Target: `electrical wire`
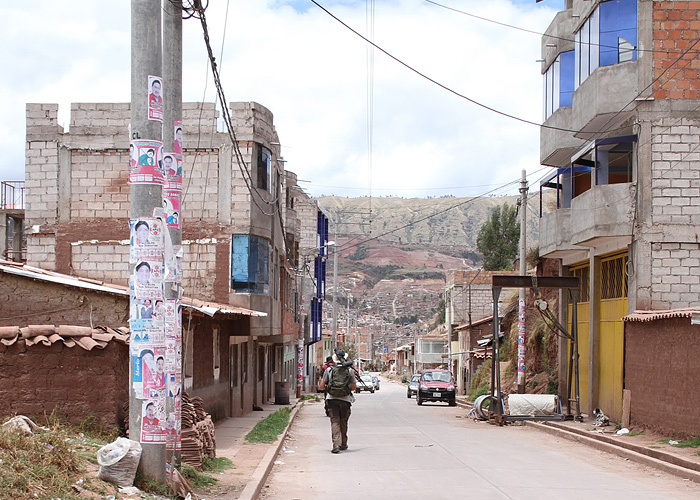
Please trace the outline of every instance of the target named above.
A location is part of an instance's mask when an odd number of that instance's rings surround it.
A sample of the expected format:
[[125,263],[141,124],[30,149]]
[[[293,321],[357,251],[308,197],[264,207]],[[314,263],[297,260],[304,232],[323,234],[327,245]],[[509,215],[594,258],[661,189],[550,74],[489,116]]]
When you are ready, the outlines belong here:
[[515,116],[482,103],[476,100],[458,92],[419,71],[376,44],[355,30],[320,4],[315,0],[309,0],[336,21],[369,44],[412,72],[441,88],[477,106],[494,113],[520,122],[548,129],[561,131],[578,133],[578,130],[567,129],[543,124]]

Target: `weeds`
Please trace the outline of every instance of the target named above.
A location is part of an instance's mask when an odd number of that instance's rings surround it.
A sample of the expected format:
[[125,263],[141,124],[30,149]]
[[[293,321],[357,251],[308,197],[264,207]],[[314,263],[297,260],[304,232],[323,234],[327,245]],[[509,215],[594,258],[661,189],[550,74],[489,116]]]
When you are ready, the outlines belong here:
[[696,448],[700,447],[700,436],[696,436],[694,439],[680,441],[676,444],[671,445],[677,448]]
[[90,437],[65,424],[61,424],[53,413],[47,420],[50,430],[30,435],[25,435],[16,431],[0,430],[0,492],[12,492],[12,500],[59,497],[65,500],[79,498],[71,486],[79,482],[81,486],[92,491],[115,492],[117,488],[96,478],[89,478],[86,472],[86,460],[90,457],[93,461],[97,450],[107,442],[94,436]]
[[288,408],[283,408],[269,415],[269,416],[257,424],[245,437],[246,441],[253,443],[271,443],[275,441],[280,433],[282,433],[289,423],[291,410]]

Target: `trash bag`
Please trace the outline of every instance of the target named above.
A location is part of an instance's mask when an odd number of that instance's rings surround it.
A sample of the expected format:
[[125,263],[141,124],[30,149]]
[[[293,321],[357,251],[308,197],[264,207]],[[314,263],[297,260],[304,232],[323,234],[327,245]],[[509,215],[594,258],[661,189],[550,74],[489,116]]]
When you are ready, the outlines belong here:
[[113,442],[101,448],[97,453],[97,460],[100,467],[98,474],[99,478],[107,482],[113,483],[120,487],[128,487],[133,485],[139,463],[142,450],[140,443],[129,439],[120,437]]

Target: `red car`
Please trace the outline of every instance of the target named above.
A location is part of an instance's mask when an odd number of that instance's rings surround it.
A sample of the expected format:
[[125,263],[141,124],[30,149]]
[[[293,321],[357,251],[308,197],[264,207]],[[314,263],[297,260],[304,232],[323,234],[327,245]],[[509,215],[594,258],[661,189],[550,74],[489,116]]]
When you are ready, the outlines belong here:
[[451,406],[456,406],[456,400],[455,383],[451,374],[448,370],[430,369],[422,372],[416,396],[417,404],[421,406],[424,401],[435,401],[446,402]]

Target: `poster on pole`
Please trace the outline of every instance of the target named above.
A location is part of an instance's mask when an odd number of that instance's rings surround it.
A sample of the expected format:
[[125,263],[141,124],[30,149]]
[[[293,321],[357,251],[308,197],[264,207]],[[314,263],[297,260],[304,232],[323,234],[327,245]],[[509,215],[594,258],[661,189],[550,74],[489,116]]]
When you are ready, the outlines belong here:
[[155,260],[162,259],[164,248],[164,235],[163,220],[155,217],[143,217],[136,219],[129,220],[131,238],[130,253],[130,263],[136,263],[141,260]]
[[165,409],[160,400],[154,399],[143,401],[141,435],[141,443],[161,443],[165,442],[165,430],[163,424],[165,420]]
[[161,141],[151,140],[142,140],[138,139],[132,141],[130,145],[129,176],[129,184],[154,184],[163,185],[165,181],[163,170],[162,148],[163,144]]
[[163,117],[164,109],[163,105],[162,88],[163,82],[161,77],[150,75],[148,77],[148,119],[156,121],[163,122]]
[[178,154],[182,154],[183,148],[183,140],[182,119],[174,119],[174,152]]

